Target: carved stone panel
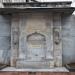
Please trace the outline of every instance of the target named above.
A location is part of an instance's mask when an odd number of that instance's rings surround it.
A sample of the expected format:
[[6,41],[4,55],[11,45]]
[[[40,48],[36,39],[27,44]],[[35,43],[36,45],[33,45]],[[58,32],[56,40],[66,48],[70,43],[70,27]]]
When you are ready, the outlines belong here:
[[39,33],[35,32],[36,33],[33,33],[27,36],[27,50],[28,48],[27,52],[27,56],[28,60],[33,61],[43,61],[47,58],[45,58],[46,54],[45,52],[46,48],[46,40],[45,36]]
[[[31,67],[31,65],[32,65],[32,67],[40,67],[40,65],[42,65],[42,67],[46,67],[46,66],[49,67],[51,62],[55,61],[53,59],[54,57],[53,57],[53,39],[52,36],[54,35],[52,34],[52,18],[51,18],[51,15],[47,15],[47,14],[38,14],[38,13],[35,13],[31,15],[29,14],[26,15],[26,18],[25,15],[22,16],[22,14],[20,20],[21,25],[19,26],[19,29],[20,29],[20,37],[19,37],[19,55],[17,59],[17,65],[18,67],[21,67],[21,64],[23,64],[24,67],[27,67],[26,65],[28,65],[28,67]],[[35,66],[32,64],[30,65],[30,63],[34,63],[35,64]],[[55,66],[53,64],[51,66]],[[30,66],[29,65],[30,65]]]
[[47,14],[45,13],[26,13],[24,14],[14,15],[12,20],[12,24],[11,31],[12,32],[11,37],[12,56],[11,57],[11,66],[15,66],[19,68],[48,68],[56,66],[62,66],[62,50],[61,33],[61,19],[59,15],[60,14],[52,15],[52,13]]

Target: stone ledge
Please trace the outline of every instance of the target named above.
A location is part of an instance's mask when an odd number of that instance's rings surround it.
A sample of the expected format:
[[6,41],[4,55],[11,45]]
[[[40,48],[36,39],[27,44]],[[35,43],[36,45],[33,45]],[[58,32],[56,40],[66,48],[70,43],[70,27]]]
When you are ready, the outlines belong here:
[[31,68],[27,69],[17,69],[13,67],[8,67],[6,68],[2,69],[4,70],[0,70],[1,71],[13,71],[26,72],[70,72],[64,67],[55,68],[45,69],[29,69]]

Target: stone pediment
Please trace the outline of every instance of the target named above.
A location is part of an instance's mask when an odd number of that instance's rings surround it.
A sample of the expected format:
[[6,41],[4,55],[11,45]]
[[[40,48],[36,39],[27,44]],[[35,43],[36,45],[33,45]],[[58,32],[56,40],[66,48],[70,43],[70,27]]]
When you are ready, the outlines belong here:
[[43,34],[36,32],[33,33],[27,36],[27,41],[30,40],[45,40],[45,36]]

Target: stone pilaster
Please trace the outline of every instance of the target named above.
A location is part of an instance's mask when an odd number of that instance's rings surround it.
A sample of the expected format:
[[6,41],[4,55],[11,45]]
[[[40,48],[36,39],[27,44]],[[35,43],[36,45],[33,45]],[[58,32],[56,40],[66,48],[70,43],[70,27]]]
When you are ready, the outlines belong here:
[[62,66],[62,46],[61,33],[61,18],[60,14],[55,14],[57,15],[54,15],[53,23],[54,25],[53,29],[54,41],[54,60],[55,66],[59,67]]
[[11,66],[16,66],[16,61],[18,53],[19,43],[19,17],[15,15],[12,16],[12,20],[11,24],[12,22],[11,27]]

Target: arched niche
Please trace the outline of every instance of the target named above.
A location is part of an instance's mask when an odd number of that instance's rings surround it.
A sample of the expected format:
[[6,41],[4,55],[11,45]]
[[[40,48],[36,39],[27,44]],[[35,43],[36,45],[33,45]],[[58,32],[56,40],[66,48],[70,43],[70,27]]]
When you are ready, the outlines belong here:
[[28,48],[27,53],[29,55],[27,55],[30,60],[35,61],[41,61],[45,59],[46,55],[46,38],[43,34],[35,32],[33,33],[28,35],[27,38],[27,50]]

